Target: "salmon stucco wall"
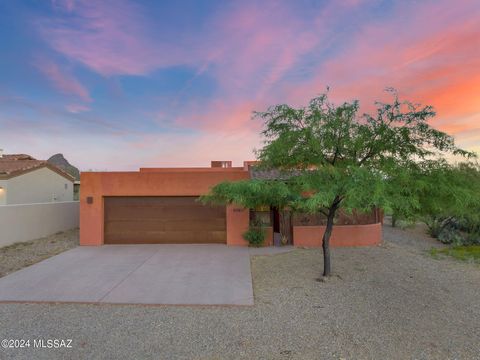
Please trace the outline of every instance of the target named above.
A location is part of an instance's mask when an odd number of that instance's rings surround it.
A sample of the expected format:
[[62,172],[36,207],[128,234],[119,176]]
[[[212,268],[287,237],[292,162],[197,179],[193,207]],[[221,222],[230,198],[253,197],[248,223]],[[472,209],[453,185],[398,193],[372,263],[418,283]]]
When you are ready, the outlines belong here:
[[[249,226],[249,210],[245,209],[240,206],[233,205],[229,205],[227,208],[227,245],[234,246],[249,246],[248,242],[243,237],[243,233],[248,230]],[[269,227],[265,227],[265,233],[266,233],[264,246],[273,246],[273,229],[270,225]]]
[[236,205],[228,205],[227,208],[226,218],[227,238],[227,245],[242,246],[248,246],[248,242],[243,238],[243,233],[248,230],[249,224],[249,210]]
[[[103,245],[104,231],[104,196],[197,196],[208,193],[211,187],[223,181],[235,181],[249,178],[249,172],[235,169],[228,171],[191,171],[170,169],[169,171],[155,172],[86,172],[81,174],[82,191],[80,201],[80,245]],[[248,211],[235,212],[227,207],[227,244],[230,238],[230,243],[241,245],[241,234],[248,225]],[[87,198],[91,198],[91,203],[87,202]]]
[[[375,223],[377,224],[357,225],[338,225],[334,226],[330,240],[330,246],[335,247],[360,246],[374,246],[380,244],[382,240],[382,223]],[[294,226],[293,232],[294,246],[311,247],[321,247],[323,234],[325,230],[326,226]]]

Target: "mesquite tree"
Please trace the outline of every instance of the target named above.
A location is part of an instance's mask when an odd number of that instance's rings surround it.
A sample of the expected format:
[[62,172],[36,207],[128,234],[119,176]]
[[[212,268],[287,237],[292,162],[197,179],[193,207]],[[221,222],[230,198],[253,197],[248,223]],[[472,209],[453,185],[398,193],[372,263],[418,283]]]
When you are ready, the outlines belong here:
[[[427,122],[436,115],[432,107],[399,101],[397,93],[389,89],[393,96],[393,103],[376,103],[376,112],[372,115],[366,114],[360,115],[358,101],[346,102],[338,106],[329,101],[326,93],[311,100],[307,106],[296,108],[286,105],[273,106],[264,112],[255,112],[255,117],[264,121],[264,147],[257,151],[257,155],[263,166],[277,169],[296,174],[295,183],[304,196],[298,202],[298,207],[307,211],[322,213],[328,218],[322,240],[324,263],[323,276],[331,275],[330,250],[329,244],[336,214],[340,208],[348,211],[353,209],[366,210],[375,206],[389,207],[392,203],[392,189],[388,189],[386,180],[401,175],[408,176],[411,169],[420,163],[440,161],[445,154],[465,156],[474,155],[457,147],[452,137],[434,128]],[[405,195],[403,209],[418,205],[418,199],[414,193]]]

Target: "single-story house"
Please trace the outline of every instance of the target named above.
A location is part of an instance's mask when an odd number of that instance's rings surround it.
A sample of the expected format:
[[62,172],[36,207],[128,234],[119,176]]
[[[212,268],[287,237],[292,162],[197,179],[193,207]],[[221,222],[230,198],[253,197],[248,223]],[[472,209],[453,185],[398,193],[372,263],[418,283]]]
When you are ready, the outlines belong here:
[[53,165],[43,160],[38,160],[26,154],[4,154],[0,149],[0,205],[40,203],[71,201],[73,200],[73,188],[74,178],[70,175]]
[[[236,205],[218,206],[206,206],[197,201],[200,195],[208,193],[213,186],[224,181],[236,181],[248,179],[256,176],[252,166],[254,162],[246,161],[242,167],[232,167],[232,161],[211,161],[211,167],[199,168],[141,168],[137,171],[127,172],[81,172],[82,193],[80,199],[80,245],[171,243],[177,244],[194,243],[216,243],[245,246],[248,244],[241,235],[248,229],[252,211],[257,211],[266,219],[267,237],[266,245],[272,245],[274,234],[280,231],[280,218],[274,209],[246,209]],[[382,233],[380,212],[376,211],[352,222],[346,214],[341,215],[333,232],[331,242],[332,246],[354,246],[375,245],[381,243]],[[324,227],[323,221],[312,216],[298,214],[292,217],[289,229],[291,233],[290,243],[297,246],[320,246]]]

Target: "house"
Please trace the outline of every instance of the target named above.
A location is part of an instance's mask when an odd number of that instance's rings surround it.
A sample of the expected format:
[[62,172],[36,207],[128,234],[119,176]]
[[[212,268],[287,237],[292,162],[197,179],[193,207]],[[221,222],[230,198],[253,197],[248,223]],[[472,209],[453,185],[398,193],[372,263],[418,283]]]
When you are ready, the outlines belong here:
[[[247,161],[240,167],[233,167],[231,161],[211,161],[211,167],[197,168],[141,168],[137,171],[127,172],[81,172],[82,193],[80,199],[80,245],[160,243],[172,243],[177,244],[192,243],[201,244],[216,243],[244,246],[248,244],[241,235],[248,229],[252,211],[256,211],[263,216],[268,235],[266,245],[272,245],[274,234],[281,230],[280,218],[273,209],[246,209],[236,205],[218,206],[206,206],[197,201],[198,197],[209,192],[210,188],[223,181],[239,181],[261,176],[253,170],[252,162]],[[381,221],[379,212],[375,211],[360,220],[352,221],[345,213],[333,231],[331,241],[332,246],[352,246],[375,245],[381,242]],[[292,217],[289,228],[292,244],[298,246],[320,246],[324,228],[321,219],[305,215]]]
[[46,161],[36,159],[27,154],[4,154],[0,149],[0,205],[25,204],[73,201],[73,188],[74,178],[70,175],[51,164]]

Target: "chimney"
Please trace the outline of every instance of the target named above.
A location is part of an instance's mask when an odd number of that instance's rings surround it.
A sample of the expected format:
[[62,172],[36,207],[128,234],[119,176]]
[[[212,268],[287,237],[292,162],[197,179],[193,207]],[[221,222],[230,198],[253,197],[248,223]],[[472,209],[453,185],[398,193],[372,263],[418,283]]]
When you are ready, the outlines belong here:
[[0,149],[0,158],[3,158],[3,149]]
[[232,161],[211,161],[211,167],[214,168],[231,168],[232,166]]

